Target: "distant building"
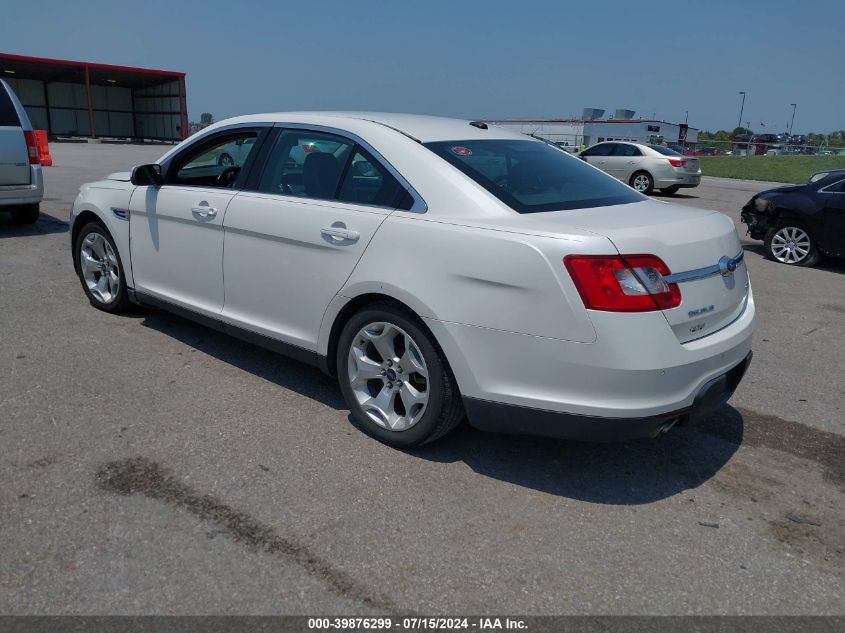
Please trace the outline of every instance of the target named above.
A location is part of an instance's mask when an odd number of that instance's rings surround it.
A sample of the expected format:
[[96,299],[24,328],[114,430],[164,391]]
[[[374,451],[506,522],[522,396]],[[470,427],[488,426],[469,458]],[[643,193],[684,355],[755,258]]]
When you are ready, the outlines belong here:
[[181,140],[189,134],[186,100],[185,73],[78,61],[50,59],[0,53],[0,75],[13,89],[22,103],[34,127],[47,131],[51,138],[65,137],[167,140]]
[[665,143],[670,144],[682,143],[695,144],[698,139],[698,129],[682,124],[653,119],[634,119],[634,110],[617,110],[617,115],[626,115],[632,118],[617,118],[609,119],[591,118],[603,114],[603,110],[590,108],[585,110],[585,116],[580,119],[517,119],[495,120],[484,119],[487,123],[511,130],[544,138],[563,145],[577,146],[582,143],[587,146],[604,141],[618,140],[657,144]]

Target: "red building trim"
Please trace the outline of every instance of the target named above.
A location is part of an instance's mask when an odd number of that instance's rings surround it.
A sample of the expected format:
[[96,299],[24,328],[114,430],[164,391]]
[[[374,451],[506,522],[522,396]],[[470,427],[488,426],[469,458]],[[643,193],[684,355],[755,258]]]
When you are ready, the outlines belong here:
[[115,65],[80,61],[45,58],[4,53],[0,53],[0,59],[5,59],[13,61],[28,62],[43,64],[58,65],[78,67],[84,67],[142,74],[150,74],[163,76],[184,77],[186,73],[177,71],[160,70],[138,67]]

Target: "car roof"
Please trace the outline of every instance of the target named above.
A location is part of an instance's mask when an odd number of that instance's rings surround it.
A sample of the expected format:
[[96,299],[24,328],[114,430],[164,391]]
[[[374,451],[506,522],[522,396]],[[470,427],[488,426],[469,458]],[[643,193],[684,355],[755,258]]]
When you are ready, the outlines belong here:
[[220,127],[232,124],[257,122],[292,123],[343,127],[344,122],[351,123],[370,122],[394,129],[423,143],[448,140],[513,139],[529,140],[525,135],[491,125],[486,129],[470,123],[488,124],[464,119],[414,114],[371,112],[319,111],[297,111],[256,114],[232,118],[217,122],[213,127]]

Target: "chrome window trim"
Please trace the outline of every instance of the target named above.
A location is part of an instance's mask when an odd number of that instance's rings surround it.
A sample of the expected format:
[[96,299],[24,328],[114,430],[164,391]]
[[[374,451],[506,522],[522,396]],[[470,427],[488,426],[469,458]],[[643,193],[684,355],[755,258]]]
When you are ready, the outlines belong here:
[[[663,276],[665,283],[682,283],[705,278],[712,276],[721,274],[722,270],[721,264],[717,264],[682,272]],[[736,265],[743,261],[744,257],[744,250],[730,260]]]
[[[357,135],[346,130],[327,126],[302,123],[295,123],[275,122],[274,127],[282,129],[300,130],[322,132],[339,136],[349,139],[362,147],[374,157],[380,164],[386,170],[408,191],[414,202],[408,212],[419,213],[426,213],[428,209],[427,205],[423,198],[405,178],[374,148],[366,141]],[[380,208],[402,211],[407,210],[379,205],[365,205]],[[300,197],[296,199],[319,200],[316,198]],[[333,199],[331,201],[343,203],[344,201]]]
[[840,194],[845,194],[845,191],[827,191],[828,188],[836,186],[841,186],[845,182],[845,178],[836,182],[830,184],[818,190],[818,193],[832,194],[833,195]]

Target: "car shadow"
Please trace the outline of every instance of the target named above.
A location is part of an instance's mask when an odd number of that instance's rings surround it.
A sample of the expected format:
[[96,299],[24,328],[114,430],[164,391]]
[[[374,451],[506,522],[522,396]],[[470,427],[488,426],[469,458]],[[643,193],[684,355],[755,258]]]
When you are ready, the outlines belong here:
[[500,481],[557,496],[608,505],[638,505],[658,501],[698,487],[716,474],[730,459],[743,441],[743,418],[736,409],[725,405],[707,419],[692,427],[677,427],[655,438],[616,443],[598,444],[534,437],[500,435],[482,432],[465,425],[446,439],[408,451],[419,458],[442,463],[462,462],[477,473]]
[[[715,475],[737,450],[743,439],[743,420],[739,412],[730,407],[722,407],[714,415],[692,427],[675,428],[657,438],[607,444],[595,444],[536,437],[503,435],[482,432],[465,423],[448,436],[430,445],[404,451],[407,455],[437,463],[463,462],[479,475],[557,496],[604,504],[635,505],[657,501],[697,487]],[[128,316],[141,319],[142,325],[162,333],[215,358],[340,411],[347,410],[336,381],[315,368],[166,312],[137,307]]]
[[697,199],[700,197],[694,195],[677,193],[673,194],[664,194],[658,191],[652,193],[653,196],[669,200],[678,199]]
[[0,211],[0,239],[5,238],[62,233],[69,231],[69,226],[67,221],[61,220],[41,211],[38,221],[34,224],[17,224],[12,221],[11,214],[4,211]]
[[260,377],[282,387],[318,401],[335,410],[345,410],[346,407],[335,380],[314,367],[238,339],[232,336],[166,312],[135,306],[128,316],[142,319],[141,325],[156,330],[217,359]]

